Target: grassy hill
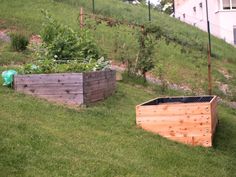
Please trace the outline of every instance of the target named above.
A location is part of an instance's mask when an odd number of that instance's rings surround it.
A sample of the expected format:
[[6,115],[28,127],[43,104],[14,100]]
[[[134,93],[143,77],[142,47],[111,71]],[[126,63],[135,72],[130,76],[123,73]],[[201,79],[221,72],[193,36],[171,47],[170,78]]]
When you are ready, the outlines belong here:
[[[236,172],[236,115],[234,110],[220,104],[218,111],[220,122],[216,135],[213,148],[191,147],[170,141],[137,128],[135,124],[135,105],[157,96],[166,95],[180,95],[184,94],[155,86],[155,92],[147,87],[137,86],[130,83],[120,82],[115,94],[106,101],[78,111],[51,104],[45,101],[19,94],[6,87],[0,86],[0,176],[73,176],[86,177],[90,176],[103,177],[117,176],[138,177],[171,177],[176,176],[185,177],[233,177]],[[165,32],[156,44],[154,53],[156,67],[152,72],[159,77],[161,71],[165,79],[171,82],[189,86],[196,92],[206,89],[207,67],[205,47],[207,40],[207,35],[203,32],[160,13],[153,12],[153,22]],[[85,0],[22,0],[18,1],[12,0],[0,0],[0,29],[10,29],[14,31],[21,31],[28,34],[39,34],[43,20],[41,9],[48,9],[53,16],[63,23],[71,26],[75,29],[80,29],[77,20],[79,9],[82,5],[89,14],[92,10],[91,1]],[[119,61],[123,58],[134,58],[137,54],[137,38],[132,29],[122,26],[110,28],[103,22],[95,30],[91,30],[99,46],[110,59]],[[213,69],[214,81],[229,85],[231,92],[236,87],[236,68],[235,49],[221,40],[213,38]],[[109,16],[119,19],[144,23],[147,19],[147,12],[144,6],[136,7],[126,5],[116,0],[96,0],[96,14],[104,16]],[[20,64],[30,61],[33,57],[30,51],[20,52],[13,52],[8,43],[0,42],[0,72],[9,68],[18,68]],[[235,99],[233,93],[227,95],[231,100]],[[221,94],[216,84],[214,92]],[[92,24],[95,22],[87,19],[85,23]],[[227,80],[227,75],[231,76]]]
[[153,92],[147,93],[143,92],[143,88],[137,88],[129,84],[119,83],[117,91],[114,95],[103,103],[100,103],[88,108],[78,111],[68,109],[61,106],[52,105],[47,102],[30,97],[15,93],[10,89],[0,86],[0,176],[75,176],[86,177],[91,176],[101,177],[120,176],[139,177],[160,176],[171,177],[175,176],[210,177],[233,177],[236,171],[236,155],[235,151],[236,145],[236,116],[235,111],[222,106],[219,107],[219,111],[220,125],[217,132],[215,141],[214,148],[191,147],[172,142],[160,137],[136,128],[135,121],[135,105],[154,97],[158,94]]
[[[207,34],[193,27],[183,23],[166,15],[153,10],[152,13],[152,23],[159,27],[162,32],[162,38],[156,42],[154,58],[156,67],[151,71],[157,76],[162,76],[171,83],[175,83],[184,86],[188,86],[196,93],[207,93],[207,56],[206,52],[207,40]],[[74,0],[36,0],[32,1],[28,0],[17,1],[9,0],[1,0],[0,15],[0,28],[9,28],[23,31],[28,34],[35,33],[39,33],[43,22],[43,18],[41,13],[41,9],[47,9],[57,19],[63,23],[71,26],[75,29],[79,29],[78,18],[80,7],[85,7],[85,13],[91,13],[92,9],[92,1],[82,0],[78,1]],[[137,56],[138,50],[138,39],[135,31],[125,26],[109,27],[104,23],[97,26],[95,30],[91,30],[100,48],[107,54],[110,59],[119,61],[130,58],[134,60]],[[234,101],[236,91],[235,87],[236,83],[235,79],[236,77],[235,71],[236,67],[236,49],[232,46],[219,39],[213,37],[213,67],[214,93],[224,97],[226,96],[220,88],[227,85],[228,90],[227,95],[228,99]],[[117,19],[124,20],[141,24],[146,23],[148,16],[146,6],[136,6],[128,5],[116,0],[95,0],[95,10],[96,14]],[[85,24],[95,24],[92,20],[87,19]]]

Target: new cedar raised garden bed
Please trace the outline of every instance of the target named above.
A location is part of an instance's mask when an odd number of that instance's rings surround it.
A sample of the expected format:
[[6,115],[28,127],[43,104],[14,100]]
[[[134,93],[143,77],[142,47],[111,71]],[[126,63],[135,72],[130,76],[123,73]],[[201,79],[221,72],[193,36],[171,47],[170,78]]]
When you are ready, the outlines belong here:
[[115,71],[111,70],[101,71],[82,73],[69,73],[47,74],[42,74],[20,75],[14,75],[14,81],[13,85],[15,90],[22,93],[28,94],[45,99],[51,101],[64,104],[73,105],[90,104],[98,101],[103,100],[114,93],[116,85],[116,75]]
[[156,133],[166,138],[179,142],[192,145],[198,145],[206,147],[211,147],[214,135],[218,121],[216,113],[217,101],[217,96],[204,96],[202,97],[185,97],[163,98],[157,98],[136,106],[136,124],[142,128],[146,130],[151,132]]

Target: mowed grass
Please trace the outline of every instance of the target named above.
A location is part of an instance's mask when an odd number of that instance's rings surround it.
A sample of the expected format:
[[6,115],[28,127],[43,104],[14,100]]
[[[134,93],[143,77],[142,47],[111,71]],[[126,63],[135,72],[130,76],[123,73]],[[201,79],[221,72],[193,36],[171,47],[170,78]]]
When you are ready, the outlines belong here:
[[152,177],[160,176],[171,177],[175,176],[182,177],[233,177],[236,173],[236,115],[235,111],[223,106],[219,106],[219,112],[220,124],[216,134],[214,148],[192,147],[172,142],[151,133],[149,133],[137,128],[135,124],[135,105],[159,95],[158,93],[148,92],[143,91],[145,88],[139,88],[123,83],[119,83],[115,94],[105,101],[79,111],[51,104],[45,101],[19,94],[8,88],[0,86],[0,176],[74,176],[109,177],[113,176],[120,177],[126,176],[133,177]]
[[[42,100],[19,94],[8,88],[0,86],[0,177],[13,176],[74,176],[109,177],[113,176],[120,177],[126,176],[133,177],[139,176],[148,177],[174,177],[234,177],[236,173],[236,111],[222,105],[218,108],[220,123],[215,137],[214,148],[192,147],[172,142],[153,134],[137,128],[135,124],[135,105],[161,95],[159,92],[155,93],[143,87],[136,87],[127,83],[119,83],[115,94],[105,101],[79,111],[52,104]],[[64,0],[36,0],[32,1],[26,0],[17,1],[7,0],[0,0],[0,28],[8,28],[21,30],[36,34],[40,31],[43,18],[40,12],[41,9],[47,9],[60,21],[78,29],[77,19],[79,12],[80,3],[88,9],[88,1],[82,0],[76,5],[74,0],[68,0],[68,4],[58,3]],[[184,83],[191,83],[199,79],[206,78],[206,72],[203,67],[207,65],[202,52],[192,50],[181,52],[182,46],[172,42],[167,44],[162,39],[158,44],[155,56],[163,66],[168,80],[178,81],[183,79]],[[30,60],[30,53],[22,53],[12,52],[7,43],[0,43],[0,65],[24,63]],[[235,61],[234,55],[235,51],[231,47],[219,40],[215,39],[215,50],[219,56],[226,56],[224,65],[230,72],[233,78],[227,82],[233,82],[234,77]],[[161,18],[160,23],[166,21],[164,28],[173,23],[178,26],[176,35],[181,33],[180,38],[197,36],[203,34],[199,39],[200,43],[208,36],[199,31],[165,16],[157,16]],[[114,41],[108,41],[113,38],[114,29],[102,26],[94,32],[95,38],[101,46],[111,57]],[[102,8],[103,1],[99,0],[98,8],[103,15],[115,12],[116,6],[109,8]],[[134,8],[127,7],[123,15],[139,13],[139,18],[144,12],[139,9],[133,13]],[[221,59],[212,62],[219,67],[223,67]],[[106,0],[105,6],[109,7],[114,1]],[[119,9],[125,7],[119,3],[119,8],[114,14],[118,16]],[[0,68],[0,71],[12,68],[12,66]],[[217,78],[225,78],[217,72]],[[168,95],[177,93],[168,90]],[[126,44],[133,41],[127,38]],[[135,52],[131,48],[128,54]],[[199,82],[197,82],[195,87],[199,87]],[[194,35],[187,35],[186,31]],[[121,37],[125,34],[121,32]]]

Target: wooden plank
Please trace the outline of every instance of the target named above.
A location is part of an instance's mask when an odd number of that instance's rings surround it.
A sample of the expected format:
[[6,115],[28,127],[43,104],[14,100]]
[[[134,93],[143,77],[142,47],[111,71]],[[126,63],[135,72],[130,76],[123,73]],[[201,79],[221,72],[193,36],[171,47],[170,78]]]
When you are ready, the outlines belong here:
[[211,142],[212,135],[209,133],[201,134],[187,133],[189,134],[179,133],[173,134],[171,131],[168,135],[166,132],[154,132],[147,129],[146,130],[148,131],[159,135],[170,140],[175,141],[181,143],[187,144],[195,146],[199,146],[210,147],[212,146],[212,140]]
[[59,83],[70,84],[82,84],[82,82],[81,78],[51,78],[43,79],[45,78],[38,79],[34,79],[36,80],[29,78],[25,78],[27,79],[15,79],[14,82],[15,85],[22,85],[29,84],[31,85],[36,84],[34,85],[41,84],[55,84]]
[[153,115],[151,116],[137,116],[136,120],[138,121],[136,122],[140,122],[142,123],[146,122],[163,123],[172,123],[176,122],[179,123],[187,123],[196,122],[194,123],[206,122],[210,124],[211,119],[210,115],[175,115],[165,116],[167,115],[159,116]]
[[87,86],[89,87],[94,85],[101,84],[108,84],[109,83],[114,84],[117,82],[113,79],[100,79],[102,80],[88,81],[84,80],[84,86],[88,87]]
[[200,125],[194,124],[184,124],[186,125],[176,124],[170,125],[166,124],[162,125],[164,124],[159,125],[161,124],[145,123],[144,123],[140,125],[142,126],[141,127],[150,131],[155,132],[174,132],[191,133],[191,132],[198,133],[211,133],[211,128],[209,124],[204,124]]
[[88,97],[84,97],[84,102],[87,103],[92,103],[103,100],[106,98],[102,95],[95,95]]
[[114,90],[115,88],[115,84],[110,85],[112,84],[98,84],[100,85],[95,85],[87,87],[84,87],[84,93],[87,94],[91,94],[95,92],[108,92],[110,90]]
[[111,79],[115,78],[115,71],[97,71],[99,72],[85,73],[84,73],[83,77],[85,82],[94,81],[106,79],[110,78]]
[[51,83],[49,84],[56,83],[70,83],[81,84],[82,82],[82,75],[43,75],[39,76],[35,75],[25,75],[24,77],[20,75],[16,75],[14,78],[14,84],[18,85],[19,84],[42,84]]
[[211,121],[212,127],[212,131],[214,135],[216,128],[218,122],[217,113],[217,99],[215,96],[215,98],[211,103],[211,117],[212,123]]
[[55,89],[46,88],[36,89],[32,89],[28,88],[30,89],[17,90],[17,91],[28,94],[39,95],[54,95],[69,94],[67,95],[72,94],[81,94],[84,92],[81,90],[76,89],[78,88],[74,89],[63,89],[65,88],[59,89],[59,88],[55,90]]
[[98,82],[103,81],[107,82],[108,80],[109,82],[114,80],[115,77],[110,77],[108,78],[104,76],[103,77],[99,77],[89,78],[90,79],[85,78],[83,79],[85,83],[91,84],[92,83],[97,81]]
[[[143,106],[148,103],[154,101],[158,99],[166,98],[170,98],[171,97],[165,96],[167,97],[157,97],[155,98],[140,104],[135,107],[139,107]],[[180,96],[182,97],[178,96],[172,96],[171,98],[188,98],[189,96]],[[209,102],[197,102],[193,103],[193,104],[199,103],[200,104],[204,104],[205,103],[209,104]],[[200,96],[202,97],[209,97],[209,95],[202,95],[204,96]],[[198,98],[199,96],[190,96],[193,97],[194,98]],[[181,103],[184,104],[192,104],[192,103]],[[211,101],[216,97],[215,95]]]
[[49,98],[53,98],[64,99],[83,99],[83,94],[61,94],[59,95],[38,95],[41,96]]
[[160,115],[200,115],[209,114],[211,113],[209,104],[202,104],[204,105],[198,104],[178,104],[175,104],[171,105],[163,105],[139,107],[137,108],[136,112],[138,116],[143,116]]
[[32,92],[38,91],[43,92],[62,92],[67,91],[65,92],[78,91],[79,93],[83,93],[83,89],[81,85],[70,85],[68,86],[69,85],[63,86],[50,86],[50,85],[46,87],[44,86],[37,86],[37,87],[33,85],[34,86],[30,85],[27,85],[26,87],[23,85],[18,86],[20,85],[18,85],[16,89],[17,91]]
[[48,87],[53,88],[51,87],[58,88],[65,87],[63,88],[72,87],[78,87],[78,88],[83,86],[82,83],[77,84],[71,83],[49,83],[45,84],[47,83],[44,83],[40,84],[17,84],[17,88],[23,89],[28,88],[35,88],[44,87]]
[[212,145],[211,138],[210,136],[206,137],[208,136],[204,137],[200,136],[194,136],[192,137],[165,137],[168,139],[178,142],[191,145],[194,146],[198,146],[211,147]]

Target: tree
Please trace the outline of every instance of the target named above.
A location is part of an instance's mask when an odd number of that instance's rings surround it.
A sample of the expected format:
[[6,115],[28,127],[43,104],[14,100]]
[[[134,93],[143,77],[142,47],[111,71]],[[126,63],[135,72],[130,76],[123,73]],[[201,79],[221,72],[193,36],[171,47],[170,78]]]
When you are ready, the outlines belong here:
[[153,56],[154,48],[154,40],[152,36],[153,35],[146,34],[144,33],[140,35],[139,44],[140,42],[140,48],[138,60],[137,64],[137,68],[141,73],[145,80],[146,82],[146,73],[152,69],[154,68]]
[[174,12],[173,6],[174,0],[161,0],[159,6],[158,4],[157,9],[161,10],[161,11],[166,13],[170,15]]

